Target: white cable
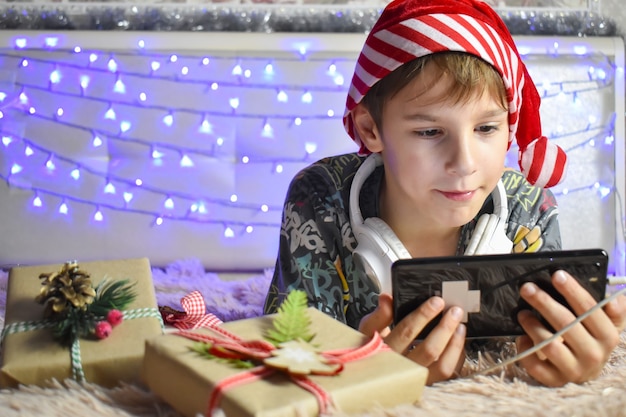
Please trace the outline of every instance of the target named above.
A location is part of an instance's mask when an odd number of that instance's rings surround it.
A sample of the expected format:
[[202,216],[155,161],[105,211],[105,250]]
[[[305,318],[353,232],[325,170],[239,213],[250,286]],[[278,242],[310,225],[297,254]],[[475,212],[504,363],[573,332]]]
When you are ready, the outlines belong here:
[[608,279],[608,285],[612,286],[615,285],[626,285],[626,276],[609,276]]
[[467,377],[489,373],[518,361],[540,350],[552,342],[560,337],[574,326],[582,321],[594,312],[603,307],[608,303],[623,294],[626,294],[626,288],[623,288],[602,300],[585,312],[579,316],[573,321],[564,327],[549,338],[535,345],[531,348],[525,351],[502,362],[485,369],[475,372]]

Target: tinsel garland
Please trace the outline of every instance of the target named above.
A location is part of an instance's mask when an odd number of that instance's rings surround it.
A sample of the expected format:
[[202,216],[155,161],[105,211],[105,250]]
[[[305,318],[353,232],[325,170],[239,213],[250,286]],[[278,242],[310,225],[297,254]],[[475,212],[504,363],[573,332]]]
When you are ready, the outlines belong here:
[[[383,10],[379,7],[314,5],[310,6],[258,5],[247,6],[243,5],[151,5],[141,6],[121,3],[92,5],[86,4],[53,4],[12,3],[0,6],[0,29],[42,30],[161,31],[218,31],[271,33],[279,32],[348,33],[367,33]],[[616,36],[617,30],[615,21],[588,11],[532,10],[513,9],[498,11],[513,35],[598,36]]]

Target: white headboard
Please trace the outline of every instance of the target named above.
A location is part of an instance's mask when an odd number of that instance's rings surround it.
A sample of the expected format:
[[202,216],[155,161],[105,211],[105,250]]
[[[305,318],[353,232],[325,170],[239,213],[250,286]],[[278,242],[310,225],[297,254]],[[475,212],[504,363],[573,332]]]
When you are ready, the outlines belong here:
[[[366,36],[361,34],[141,32],[30,32],[0,31],[0,91],[7,93],[2,102],[0,162],[0,265],[147,256],[155,266],[190,257],[199,258],[207,268],[217,270],[246,270],[272,267],[276,255],[282,204],[287,185],[298,170],[320,157],[356,150],[340,123],[355,58]],[[542,112],[544,131],[569,152],[570,164],[566,182],[554,189],[560,204],[563,241],[566,248],[602,247],[610,251],[613,271],[624,274],[624,63],[624,46],[620,37],[562,38],[532,36],[515,38],[543,97]],[[511,166],[516,166],[516,150],[511,149]]]

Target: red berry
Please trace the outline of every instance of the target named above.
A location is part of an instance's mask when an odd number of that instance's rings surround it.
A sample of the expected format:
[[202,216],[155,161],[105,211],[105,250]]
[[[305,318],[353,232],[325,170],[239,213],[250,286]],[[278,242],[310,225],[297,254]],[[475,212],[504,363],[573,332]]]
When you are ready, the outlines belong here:
[[107,317],[107,321],[110,325],[114,327],[118,325],[123,322],[123,313],[116,309],[113,309],[108,312]]
[[100,339],[104,339],[108,337],[112,332],[112,329],[111,324],[105,321],[101,321],[96,325],[95,329],[95,333],[96,337]]

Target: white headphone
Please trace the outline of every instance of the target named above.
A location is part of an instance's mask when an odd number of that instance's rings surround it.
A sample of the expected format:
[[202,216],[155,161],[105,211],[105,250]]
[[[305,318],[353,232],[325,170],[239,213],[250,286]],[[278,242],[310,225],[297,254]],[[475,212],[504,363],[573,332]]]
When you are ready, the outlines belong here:
[[[372,153],[363,163],[354,176],[350,192],[350,218],[354,234],[357,241],[357,246],[353,253],[353,259],[363,268],[367,275],[379,284],[381,292],[391,293],[391,266],[396,260],[411,258],[410,254],[406,249],[390,227],[382,219],[375,217],[370,217],[364,220],[360,209],[359,198],[361,189],[365,181],[383,161],[380,153]],[[479,219],[469,244],[464,255],[474,255],[510,253],[513,245],[506,235],[506,226],[508,217],[507,198],[503,183],[499,180],[497,186],[492,195],[494,210],[493,214],[483,214]]]

